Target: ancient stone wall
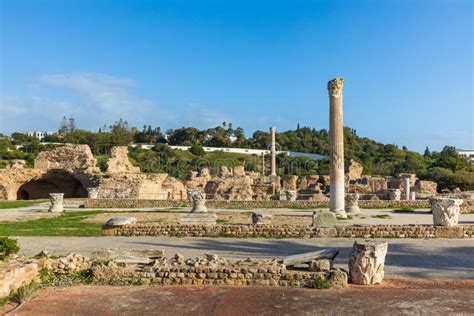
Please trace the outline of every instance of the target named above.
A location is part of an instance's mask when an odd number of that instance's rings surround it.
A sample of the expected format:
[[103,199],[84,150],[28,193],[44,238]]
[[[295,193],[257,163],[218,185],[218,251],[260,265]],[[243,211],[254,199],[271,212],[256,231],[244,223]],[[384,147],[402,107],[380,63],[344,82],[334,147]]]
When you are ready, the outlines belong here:
[[35,169],[41,169],[45,170],[52,169],[77,170],[81,170],[93,173],[97,173],[101,170],[96,166],[96,161],[88,145],[65,145],[49,151],[40,152],[34,162]]
[[[114,261],[105,261],[90,265],[92,279],[95,284],[128,285],[133,284],[156,285],[216,285],[239,286],[260,286],[303,287],[314,288],[320,281],[326,281],[330,287],[343,288],[347,286],[347,274],[344,270],[331,268],[322,272],[298,271],[287,269],[284,264],[276,260],[259,260],[249,259],[233,262],[208,253],[202,258],[185,259],[180,253],[171,258],[160,257],[152,260],[148,263],[136,263],[118,264]],[[49,267],[55,274],[74,273],[77,269],[70,270],[58,269],[58,264]],[[92,262],[87,258],[74,255],[75,262]],[[59,261],[66,259],[61,257]],[[62,265],[67,267],[68,263]]]
[[109,176],[100,178],[98,188],[98,199],[136,199],[136,201],[157,200],[181,200],[187,197],[185,188],[182,182],[165,174],[146,174],[123,173],[119,174],[113,174]]
[[191,225],[169,224],[151,224],[139,223],[137,224],[113,227],[103,226],[103,234],[109,236],[159,236],[182,237],[227,237],[250,238],[254,237],[271,238],[324,238],[328,237],[359,238],[474,238],[474,225],[462,225],[455,227],[441,227],[430,225],[355,225],[339,226],[332,228],[324,228],[300,225],[288,226],[290,225],[281,226],[266,224],[250,225],[246,224],[234,225]]
[[9,295],[20,287],[28,284],[32,281],[38,278],[39,267],[36,263],[32,263],[28,260],[24,260],[20,258],[14,258],[12,259],[8,259],[4,261],[0,261],[0,297],[5,297]]
[[134,167],[131,163],[128,158],[128,146],[115,146],[111,148],[111,155],[107,162],[107,172],[112,174],[123,173],[139,173],[140,171],[139,167]]
[[[274,208],[304,208],[308,209],[315,208],[324,208],[328,207],[327,201],[305,200],[286,201],[282,200],[261,200],[241,201],[219,200],[206,200],[206,206],[209,208],[233,208],[237,209]],[[89,199],[85,200],[85,207],[90,208],[150,208],[173,207],[192,207],[191,201],[183,200],[155,200],[125,199],[117,198],[113,199],[105,198]],[[372,200],[359,200],[359,207],[364,208],[398,208],[402,207],[423,208],[430,208],[430,202],[426,200],[406,201]]]

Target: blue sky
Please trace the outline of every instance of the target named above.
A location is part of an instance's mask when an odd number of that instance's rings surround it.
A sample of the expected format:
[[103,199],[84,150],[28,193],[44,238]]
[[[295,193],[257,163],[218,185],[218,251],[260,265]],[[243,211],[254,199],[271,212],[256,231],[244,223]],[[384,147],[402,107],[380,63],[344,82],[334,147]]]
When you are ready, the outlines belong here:
[[473,6],[471,1],[452,0],[440,1],[399,0],[357,1],[84,1],[0,0],[0,72],[0,132],[9,133],[20,130],[56,130],[63,115],[75,116],[78,127],[95,130],[122,117],[135,126],[158,125],[166,129],[190,125],[202,128],[215,126],[225,121],[244,128],[249,136],[255,130],[276,126],[278,130],[294,129],[298,125],[328,129],[328,110],[327,81],[337,76],[344,77],[344,124],[356,129],[359,135],[421,151],[428,145],[433,150],[439,150],[447,144],[466,149],[473,148]]

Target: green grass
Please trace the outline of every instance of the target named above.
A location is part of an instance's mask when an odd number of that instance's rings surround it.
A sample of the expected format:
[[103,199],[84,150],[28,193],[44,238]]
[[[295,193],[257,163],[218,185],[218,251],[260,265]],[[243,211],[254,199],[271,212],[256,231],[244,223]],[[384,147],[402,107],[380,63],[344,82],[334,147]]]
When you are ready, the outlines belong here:
[[372,218],[387,219],[391,218],[390,215],[386,214],[380,214],[372,216]]
[[22,200],[18,201],[0,201],[0,209],[4,209],[19,208],[32,206],[38,204],[38,202],[37,201],[33,201]]
[[101,223],[94,223],[84,222],[84,220],[93,215],[104,213],[112,213],[114,212],[100,211],[86,211],[82,212],[68,212],[56,217],[50,218],[45,218],[27,221],[22,221],[0,222],[0,236],[102,236]]
[[315,281],[313,285],[315,289],[329,289],[330,287],[329,283],[325,280],[324,279],[320,279],[316,281]]
[[347,218],[337,217],[335,218],[338,220],[351,220],[354,218],[350,215],[347,215]]
[[217,219],[216,222],[216,224],[224,224],[228,223],[228,221],[223,219]]
[[1,307],[5,305],[9,302],[9,297],[0,297],[0,307]]
[[396,213],[410,213],[415,212],[415,209],[408,207],[400,207],[402,208],[394,209],[393,212]]

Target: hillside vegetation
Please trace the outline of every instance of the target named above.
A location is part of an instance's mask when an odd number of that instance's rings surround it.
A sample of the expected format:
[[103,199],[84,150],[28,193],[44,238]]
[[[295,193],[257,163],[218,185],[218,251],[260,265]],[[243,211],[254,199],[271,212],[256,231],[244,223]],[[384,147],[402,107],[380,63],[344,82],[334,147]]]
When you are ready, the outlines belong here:
[[[268,149],[270,145],[270,136],[268,132],[256,131],[251,137],[247,138],[242,128],[233,128],[231,123],[223,122],[222,126],[204,130],[188,127],[166,130],[167,140],[159,127],[144,126],[142,130],[129,127],[126,121],[121,120],[110,126],[95,132],[63,127],[58,134],[48,137],[47,141],[63,143],[88,144],[98,159],[99,166],[105,170],[108,155],[112,146],[134,143],[154,144],[153,150],[131,149],[129,156],[133,164],[140,167],[143,172],[165,172],[182,179],[191,170],[197,170],[203,167],[209,167],[216,173],[221,165],[229,166],[244,165],[247,170],[261,171],[261,157],[221,152],[205,153],[201,146]],[[366,175],[392,176],[401,172],[415,173],[422,179],[436,181],[441,189],[446,188],[453,189],[458,187],[464,190],[474,190],[474,169],[471,163],[458,156],[455,147],[447,146],[440,152],[430,152],[427,147],[423,155],[391,144],[383,144],[365,137],[359,137],[354,129],[346,127],[344,131],[346,165],[351,158],[362,164]],[[329,151],[328,146],[328,133],[325,129],[319,130],[307,127],[277,133],[276,138],[280,150],[297,151],[327,155]],[[0,141],[0,167],[4,167],[10,159],[25,159],[30,167],[37,153],[54,147],[55,145],[42,146],[37,140],[20,133],[13,133],[11,138],[3,137]],[[328,160],[316,161],[306,158],[292,158],[279,155],[277,159],[280,174],[295,174],[299,175],[320,174],[328,174]],[[167,145],[181,145],[192,146],[190,151],[173,150]],[[24,147],[16,151],[15,146],[20,144]]]

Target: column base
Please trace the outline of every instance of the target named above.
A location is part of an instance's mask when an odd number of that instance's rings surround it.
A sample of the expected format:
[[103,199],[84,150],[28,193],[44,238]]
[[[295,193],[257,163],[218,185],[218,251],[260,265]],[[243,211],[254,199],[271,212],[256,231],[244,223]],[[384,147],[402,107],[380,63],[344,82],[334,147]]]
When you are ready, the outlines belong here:
[[345,210],[341,209],[343,210],[339,210],[333,211],[335,213],[336,217],[345,219],[347,218],[347,214]]

